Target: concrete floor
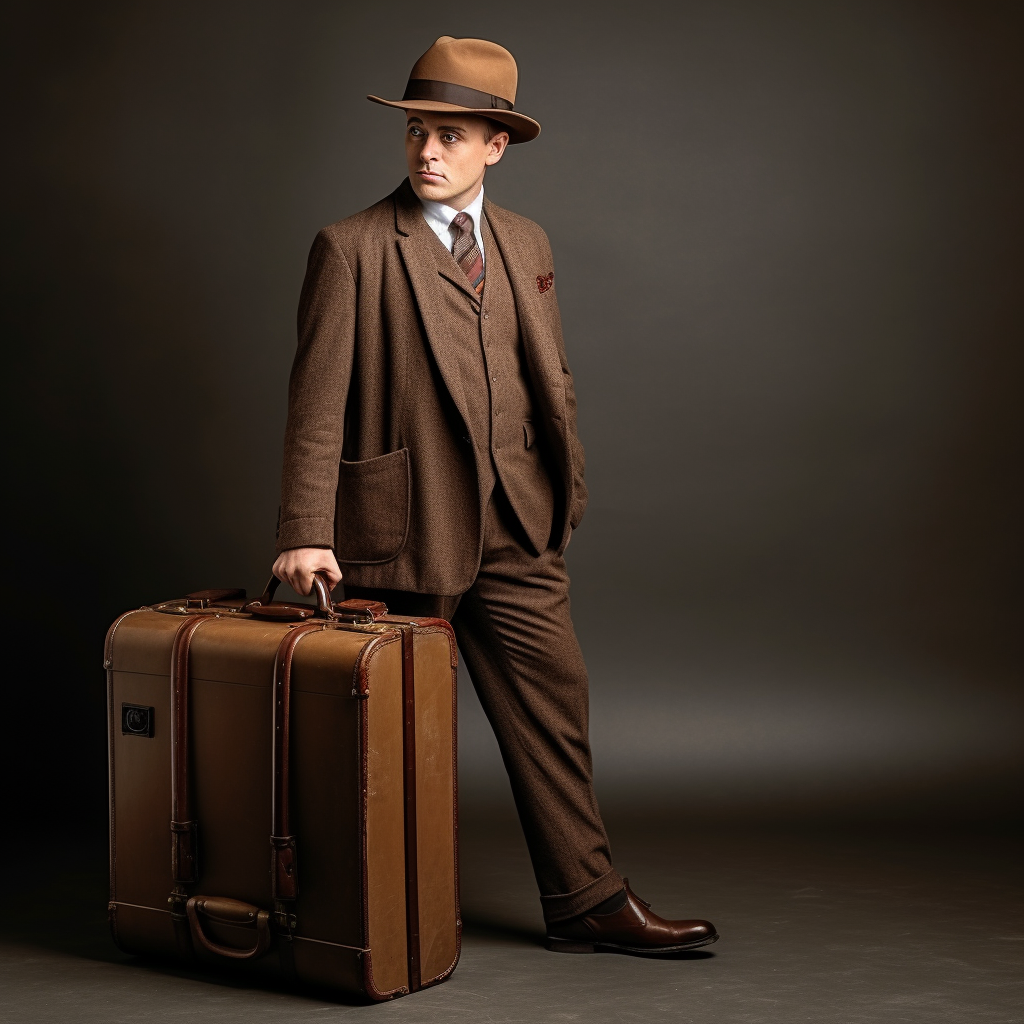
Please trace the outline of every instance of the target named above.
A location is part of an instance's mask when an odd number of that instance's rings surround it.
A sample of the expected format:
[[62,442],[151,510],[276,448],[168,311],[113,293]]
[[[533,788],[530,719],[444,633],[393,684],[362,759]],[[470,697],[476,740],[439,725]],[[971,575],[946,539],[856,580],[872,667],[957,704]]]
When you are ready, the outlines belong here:
[[[463,903],[466,927],[462,961],[449,983],[381,1006],[352,1006],[282,991],[243,988],[219,978],[134,960],[117,952],[105,930],[105,854],[99,845],[75,856],[51,847],[6,869],[5,910],[0,925],[0,1022],[35,1022],[279,1022],[320,1021],[471,1022],[475,1024],[660,1021],[743,1024],[921,1022],[1024,1023],[1023,841],[998,833],[893,833],[888,828],[796,831],[646,829],[611,820],[616,860],[640,893],[665,915],[710,917],[723,935],[719,943],[679,961],[654,961],[605,955],[573,956],[548,953],[540,944],[540,917],[522,841],[508,821],[490,821],[464,810]],[[11,899],[10,878],[21,878]]]

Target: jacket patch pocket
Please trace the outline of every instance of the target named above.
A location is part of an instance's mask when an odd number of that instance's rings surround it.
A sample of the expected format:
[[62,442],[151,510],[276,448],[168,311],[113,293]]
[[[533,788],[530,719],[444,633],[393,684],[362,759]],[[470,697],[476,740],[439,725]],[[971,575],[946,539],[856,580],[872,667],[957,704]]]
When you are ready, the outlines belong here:
[[366,564],[388,562],[397,557],[405,545],[409,528],[411,491],[409,455],[407,447],[372,459],[351,462],[342,460],[340,464],[335,521],[336,552],[339,562]]
[[525,448],[529,449],[533,446],[536,437],[533,424],[528,421],[524,423],[524,440]]

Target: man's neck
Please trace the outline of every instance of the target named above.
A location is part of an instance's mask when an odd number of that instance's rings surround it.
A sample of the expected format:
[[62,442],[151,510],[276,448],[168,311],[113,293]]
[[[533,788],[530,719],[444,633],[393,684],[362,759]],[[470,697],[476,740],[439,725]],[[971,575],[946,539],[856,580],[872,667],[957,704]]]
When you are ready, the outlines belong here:
[[[473,195],[471,199],[457,206],[452,198],[444,201],[436,200],[420,200],[425,210],[431,210],[437,218],[450,218],[455,214],[466,211],[475,206],[482,204],[483,190],[482,185]],[[481,216],[482,211],[474,209],[474,216]]]
[[442,204],[452,208],[459,212],[463,211],[474,202],[481,191],[483,187],[483,178],[473,187],[445,202]]

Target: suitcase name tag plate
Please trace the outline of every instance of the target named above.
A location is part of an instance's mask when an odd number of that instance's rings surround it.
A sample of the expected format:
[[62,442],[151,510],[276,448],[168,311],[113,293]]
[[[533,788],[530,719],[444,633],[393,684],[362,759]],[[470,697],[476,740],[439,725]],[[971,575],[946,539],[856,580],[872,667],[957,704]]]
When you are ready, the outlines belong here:
[[153,738],[153,729],[155,708],[127,703],[121,703],[121,728],[122,734],[149,738]]

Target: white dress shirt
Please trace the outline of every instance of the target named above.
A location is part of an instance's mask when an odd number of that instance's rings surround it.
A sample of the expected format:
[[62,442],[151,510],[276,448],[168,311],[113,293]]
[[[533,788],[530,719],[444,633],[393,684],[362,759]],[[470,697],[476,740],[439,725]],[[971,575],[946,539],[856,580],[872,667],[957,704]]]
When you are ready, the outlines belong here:
[[[424,218],[431,229],[449,252],[452,250],[453,240],[449,227],[454,218],[460,211],[441,203],[421,199]],[[482,208],[484,197],[483,186],[475,199],[462,211],[472,217],[474,234],[477,245],[484,259],[484,248],[481,230]]]

